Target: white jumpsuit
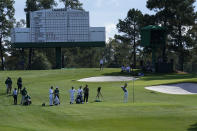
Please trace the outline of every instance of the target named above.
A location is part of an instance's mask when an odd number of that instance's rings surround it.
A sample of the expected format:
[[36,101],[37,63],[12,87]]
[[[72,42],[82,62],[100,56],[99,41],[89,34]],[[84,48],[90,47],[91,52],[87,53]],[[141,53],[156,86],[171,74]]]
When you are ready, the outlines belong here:
[[51,88],[49,91],[49,105],[53,105],[53,90]]
[[70,102],[73,104],[74,103],[75,95],[74,95],[76,90],[74,88],[72,91],[72,89],[68,92],[70,92]]

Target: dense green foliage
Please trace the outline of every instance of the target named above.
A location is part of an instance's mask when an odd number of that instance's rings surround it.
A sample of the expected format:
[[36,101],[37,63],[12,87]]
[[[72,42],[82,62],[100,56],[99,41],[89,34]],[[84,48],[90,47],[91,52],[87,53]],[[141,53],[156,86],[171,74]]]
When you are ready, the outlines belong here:
[[[93,83],[77,82],[78,79],[94,76],[109,75],[120,75],[120,69],[105,69],[101,72],[97,67],[92,69],[68,69],[62,70],[28,71],[8,71],[0,72],[0,117],[1,115],[0,124],[0,130],[13,131],[55,131],[53,130],[63,131],[67,130],[72,131],[88,131],[86,130],[96,131],[100,130],[105,131],[117,131],[121,130],[130,131],[186,131],[184,130],[193,131],[197,129],[196,123],[197,113],[197,95],[170,95],[149,91],[144,89],[145,86],[163,84],[182,82],[197,82],[197,75],[191,74],[177,74],[155,75],[146,75],[138,80],[134,83],[135,89],[135,104],[132,103],[132,82],[128,82],[129,102],[125,103],[122,102],[123,92],[120,87],[125,83],[121,82],[115,82]],[[29,106],[13,105],[13,97],[5,95],[5,86],[4,82],[8,75],[13,79],[13,87],[16,87],[17,78],[21,76],[23,79],[23,83],[32,99],[33,104]],[[69,103],[69,90],[73,85],[77,90],[80,85],[86,86],[84,84],[89,84],[90,94],[89,103],[80,105],[75,104],[71,105]],[[60,94],[61,106],[48,107],[48,92],[51,85],[60,87]],[[104,101],[99,103],[95,103],[96,90],[98,86],[102,87],[102,92],[104,97]],[[46,102],[47,106],[42,108],[41,103]],[[20,102],[21,96],[19,96],[18,103]]]
[[[119,32],[123,33],[123,35],[115,35],[116,39],[120,39],[121,40],[129,46],[127,48],[128,50],[130,46],[130,50],[129,50],[126,52],[125,53],[131,54],[133,58],[133,67],[136,68],[136,48],[140,45],[136,43],[139,42],[140,38],[140,29],[142,21],[143,15],[140,10],[130,9],[128,12],[127,17],[123,20],[119,20],[119,23],[117,24],[117,28]],[[126,63],[130,65],[132,64],[130,63]],[[131,52],[133,53],[130,53]]]
[[65,7],[65,8],[78,9],[83,10],[82,4],[83,5],[79,0],[59,0],[64,3]]
[[[195,0],[164,0],[160,1],[156,0],[148,0],[146,5],[148,9],[155,11],[155,14],[151,15],[147,14],[142,14],[140,10],[134,9],[130,9],[124,19],[120,19],[117,24],[117,28],[120,33],[114,36],[115,37],[110,39],[106,43],[106,48],[70,48],[62,49],[62,59],[63,67],[97,67],[101,58],[103,58],[105,63],[103,64],[107,67],[119,67],[124,64],[125,65],[129,65],[133,64],[135,68],[140,68],[140,62],[145,62],[143,63],[151,62],[151,54],[152,50],[149,48],[144,48],[140,47],[140,31],[141,27],[149,25],[157,25],[164,26],[167,30],[166,46],[157,50],[156,57],[157,55],[157,59],[162,57],[164,62],[168,62],[172,59],[174,59],[174,66],[176,70],[187,71],[192,72],[196,71],[195,68],[197,68],[195,60],[197,56],[196,50],[197,48],[197,12],[194,11],[194,4]],[[47,60],[43,63],[48,63],[49,65],[44,67],[56,68],[55,57],[55,49],[12,49],[10,46],[10,39],[3,39],[3,44],[1,58],[2,64],[1,66],[3,70],[5,65],[6,67],[7,70],[19,69],[33,69],[32,64],[36,62],[35,60],[36,54],[42,54],[43,60]],[[27,18],[26,22],[23,20],[16,22],[15,27],[25,27],[25,23],[28,28],[29,26],[29,11],[33,11],[41,9],[46,9],[55,7],[57,4],[55,0],[26,0],[26,7],[24,11],[26,12]],[[71,1],[73,0],[60,0],[62,4],[64,4],[66,8],[83,9],[82,4],[79,0]],[[7,31],[6,38],[10,36],[9,33],[12,24],[6,27]],[[4,65],[3,57],[4,55],[5,61]],[[6,54],[9,53],[9,56]],[[13,11],[11,14],[13,15]]]
[[[148,0],[147,2],[147,6],[150,10],[154,10],[156,13],[155,17],[157,18],[158,22],[158,24],[160,24],[167,28],[168,32],[168,49],[169,51],[173,51],[177,54],[178,58],[178,69],[182,71],[184,70],[184,63],[187,62],[187,55],[189,55],[190,51],[188,48],[193,48],[197,43],[194,43],[190,33],[190,30],[194,27],[196,23],[195,22],[197,18],[196,12],[194,11],[195,5],[194,7],[195,0],[164,0],[160,1],[156,0]],[[165,49],[163,53],[165,54]]]
[[10,35],[11,29],[13,27],[14,19],[15,21],[14,16],[15,10],[13,6],[14,2],[14,0],[2,0],[4,1],[0,1],[0,49],[1,65],[1,69],[4,70],[5,68],[4,62],[4,58],[5,54],[6,46],[5,46]]

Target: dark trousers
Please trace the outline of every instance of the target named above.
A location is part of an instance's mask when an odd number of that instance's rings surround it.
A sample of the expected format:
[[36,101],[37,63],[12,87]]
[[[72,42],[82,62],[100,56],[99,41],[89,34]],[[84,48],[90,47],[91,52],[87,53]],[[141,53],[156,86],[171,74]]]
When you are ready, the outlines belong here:
[[100,70],[103,69],[103,64],[100,64]]
[[55,94],[54,97],[55,100],[56,96],[57,96],[60,102],[59,94]]
[[8,87],[7,90],[8,88],[7,93],[8,95],[10,93],[11,95],[12,85],[11,84],[8,84]]
[[90,95],[86,94],[84,96],[84,102],[88,102],[88,96]]
[[17,95],[12,96],[14,97],[14,104],[17,105]]
[[21,93],[22,85],[20,84],[18,84],[18,92]]

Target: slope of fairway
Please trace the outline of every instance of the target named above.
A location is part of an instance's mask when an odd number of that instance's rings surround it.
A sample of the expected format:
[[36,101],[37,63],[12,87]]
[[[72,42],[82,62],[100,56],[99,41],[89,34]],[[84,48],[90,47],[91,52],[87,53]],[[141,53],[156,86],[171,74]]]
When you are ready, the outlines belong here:
[[[78,105],[74,104],[70,106],[69,101],[69,89],[73,86],[77,89],[80,85],[84,86],[86,82],[78,82],[79,79],[97,76],[111,76],[115,75],[120,76],[119,69],[105,69],[101,71],[98,69],[95,68],[91,69],[67,69],[61,70],[39,71],[0,71],[0,131],[88,131],[86,130],[95,131],[160,131],[193,131],[197,130],[197,95],[172,95],[159,93],[143,89],[147,86],[184,82],[197,82],[197,76],[192,74],[179,74],[157,75],[147,75],[135,81],[135,104],[132,103],[132,81],[128,82],[129,98],[129,103],[122,103],[123,93],[122,89],[120,87],[125,83],[121,82],[88,83],[90,90],[89,104]],[[21,76],[23,79],[23,83],[31,96],[33,104],[27,107],[28,106],[13,105],[13,97],[5,95],[5,85],[4,83],[7,76],[11,77],[13,81],[13,87],[16,87],[16,79]],[[51,85],[60,87],[60,94],[61,106],[48,107],[50,106],[42,107],[41,105],[44,101],[48,106],[48,92]],[[102,91],[104,98],[104,102],[96,103],[94,102],[96,94],[96,90],[98,86],[102,86]],[[18,104],[22,96],[19,96]]]

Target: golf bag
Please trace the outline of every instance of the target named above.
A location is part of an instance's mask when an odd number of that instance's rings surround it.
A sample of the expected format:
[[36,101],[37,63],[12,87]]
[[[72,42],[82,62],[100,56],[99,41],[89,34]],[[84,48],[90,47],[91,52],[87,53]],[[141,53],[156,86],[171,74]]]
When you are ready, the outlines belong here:
[[83,104],[83,99],[82,95],[77,95],[75,102],[76,100],[76,104]]
[[31,97],[27,95],[25,98],[24,103],[23,104],[25,105],[29,105],[33,102],[31,102]]

